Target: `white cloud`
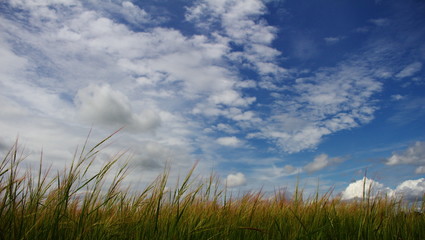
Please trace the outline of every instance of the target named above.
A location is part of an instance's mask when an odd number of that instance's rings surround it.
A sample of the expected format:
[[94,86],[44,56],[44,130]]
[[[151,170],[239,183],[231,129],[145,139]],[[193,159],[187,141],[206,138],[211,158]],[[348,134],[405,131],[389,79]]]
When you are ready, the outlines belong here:
[[135,5],[131,2],[127,1],[124,1],[121,3],[123,8],[119,8],[122,9],[122,16],[128,21],[134,24],[137,24],[146,23],[152,20],[147,12],[144,10]]
[[[57,15],[56,20],[46,20],[49,24],[40,24],[36,21],[31,23],[27,28],[19,28],[19,22],[3,22],[10,29],[15,29],[15,34],[28,45],[30,49],[36,49],[38,53],[42,53],[43,58],[32,52],[24,52],[30,56],[30,61],[39,64],[46,62],[52,62],[56,64],[48,67],[51,73],[58,73],[51,77],[61,79],[61,84],[55,83],[51,87],[54,92],[60,87],[68,93],[72,94],[87,86],[88,81],[95,84],[106,83],[126,96],[128,101],[153,101],[153,108],[167,108],[172,105],[172,111],[185,112],[192,106],[192,101],[202,102],[206,109],[217,112],[226,117],[243,120],[249,119],[252,115],[241,110],[253,102],[256,98],[243,96],[241,92],[235,89],[246,85],[237,84],[239,80],[233,69],[226,67],[226,55],[228,51],[228,41],[220,36],[210,38],[200,35],[185,37],[178,30],[156,27],[148,29],[144,32],[134,32],[124,25],[111,19],[108,14],[104,14],[105,8],[89,10],[78,4],[68,4],[69,9],[60,9],[70,11],[68,16]],[[121,11],[133,11],[142,17],[146,15],[143,9],[129,2],[123,2],[119,4],[108,3],[109,10],[114,12]],[[131,123],[136,127],[137,118],[141,110],[137,109],[137,114],[130,117],[125,104],[121,101],[121,108],[126,115],[122,115],[120,119],[115,119],[117,123]],[[37,37],[32,36],[32,32],[24,30],[31,28],[39,30]],[[25,7],[29,10],[36,11],[38,7],[30,7],[23,3],[19,7]],[[233,111],[226,110],[228,106],[241,108]],[[160,105],[152,98],[164,98]],[[89,120],[91,114],[87,111],[83,115]],[[202,110],[198,113],[209,115],[207,111]],[[111,119],[102,121],[99,117],[98,121],[104,124]],[[50,6],[48,2],[42,6]],[[114,100],[124,99],[121,97]],[[134,81],[139,84],[135,86]],[[150,128],[146,126],[141,129]]]
[[220,104],[224,104],[230,106],[247,106],[255,101],[255,97],[246,98],[242,98],[239,93],[233,90],[229,90],[218,93],[217,93],[211,96],[210,99],[211,102],[217,105]]
[[398,78],[403,78],[410,77],[417,73],[418,72],[422,69],[422,63],[420,62],[415,62],[408,65],[403,69],[395,76]]
[[153,132],[160,126],[161,122],[159,115],[152,110],[146,109],[141,113],[137,114],[133,112],[129,99],[122,93],[113,89],[108,85],[99,86],[91,85],[83,89],[79,90],[76,96],[76,102],[80,116],[85,120],[96,125],[99,124],[116,127],[116,128],[123,127],[128,127],[130,131]]
[[217,130],[222,131],[226,133],[228,133],[233,134],[238,132],[239,131],[235,129],[231,126],[227,124],[219,123],[216,127]]
[[189,8],[186,17],[187,20],[195,23],[199,28],[211,31],[212,26],[221,26],[220,34],[225,38],[239,45],[243,46],[244,50],[233,52],[228,55],[230,59],[237,61],[257,70],[263,75],[271,74],[276,76],[286,71],[275,63],[275,58],[280,55],[280,52],[270,46],[276,35],[276,28],[269,26],[265,20],[259,17],[266,12],[266,8],[263,2],[259,0],[246,0],[242,1],[228,0],[221,1],[207,0],[196,1],[193,6]]
[[136,167],[140,167],[140,170],[147,171],[163,171],[165,165],[168,164],[174,168],[178,168],[180,164],[186,165],[190,164],[188,160],[191,159],[189,152],[185,149],[184,145],[176,143],[159,141],[154,141],[146,140],[139,143],[137,149],[134,149],[134,158],[131,159],[131,163]]
[[355,182],[349,184],[347,188],[342,192],[342,198],[343,200],[347,200],[359,198],[361,199],[364,197],[369,197],[373,198],[379,195],[382,196],[388,195],[389,196],[393,196],[393,190],[376,181],[375,180],[364,177],[363,179],[355,181]]
[[[2,24],[36,52],[30,51],[23,53],[31,63],[44,64],[44,68],[48,69],[51,82],[49,89],[53,97],[65,93],[79,102],[77,113],[88,123],[116,126],[125,125],[143,132],[154,131],[159,132],[166,124],[159,125],[161,112],[167,112],[187,122],[192,117],[188,114],[197,114],[214,120],[223,117],[235,122],[238,127],[252,132],[249,136],[270,139],[285,152],[296,152],[316,147],[325,135],[344,129],[355,127],[370,120],[374,110],[367,102],[372,94],[379,90],[379,84],[368,78],[362,66],[352,69],[348,64],[332,69],[324,69],[318,74],[296,84],[296,88],[288,89],[296,96],[284,105],[275,104],[274,108],[286,111],[273,113],[271,119],[261,119],[259,112],[250,109],[257,98],[243,94],[244,88],[256,87],[255,82],[241,79],[231,64],[247,64],[266,79],[270,79],[269,73],[279,79],[284,71],[275,62],[280,53],[271,46],[277,30],[269,25],[261,17],[266,11],[264,3],[258,0],[236,1],[205,1],[196,2],[187,12],[187,19],[197,24],[206,17],[211,24],[219,24],[222,29],[210,34],[187,36],[174,29],[154,27],[138,32],[111,18],[104,7],[97,8],[93,3],[90,10],[79,3],[64,5],[69,15],[58,15],[42,24],[38,22],[29,22],[26,28],[21,27],[19,22],[4,20]],[[130,2],[121,2],[107,7],[113,12],[133,11],[142,24],[150,19],[144,10]],[[91,96],[84,91],[90,81],[94,85],[106,84],[110,86],[110,93],[104,94],[99,90]],[[35,79],[31,84],[47,84],[44,80],[35,77],[37,73],[27,79]],[[230,42],[240,45],[242,50],[231,49]],[[286,119],[293,119],[296,129],[290,127]],[[38,29],[37,38],[28,29]],[[36,7],[24,6],[31,11],[38,11]],[[281,120],[273,116],[286,115]],[[107,109],[108,101],[114,106]],[[185,129],[192,128],[187,123]],[[93,109],[102,114],[96,115]],[[113,114],[112,109],[119,114]]]
[[[60,14],[47,18],[34,11],[41,11],[38,6],[34,6],[24,3],[18,6],[27,9],[31,19],[17,11],[12,13],[20,15],[8,18],[4,15],[0,16],[0,28],[9,29],[0,33],[0,51],[6,62],[0,64],[0,75],[2,79],[0,86],[0,101],[6,105],[0,107],[5,116],[0,117],[0,129],[5,135],[13,137],[20,133],[20,138],[37,158],[38,151],[43,145],[46,161],[62,169],[64,162],[71,159],[76,146],[83,143],[89,129],[93,127],[92,139],[97,139],[110,133],[120,127],[125,126],[126,131],[121,133],[120,141],[115,142],[110,150],[129,149],[134,155],[132,163],[152,171],[142,181],[151,181],[158,172],[165,161],[170,161],[175,166],[190,166],[196,146],[192,141],[197,137],[201,123],[193,122],[187,114],[194,98],[207,99],[210,93],[216,91],[232,90],[234,82],[238,80],[230,71],[220,65],[222,55],[226,52],[225,44],[201,37],[186,38],[176,30],[156,27],[148,29],[144,32],[135,32],[96,8],[89,10],[79,4],[61,5],[56,9],[48,3],[44,4]],[[173,62],[155,68],[154,65],[162,61],[170,54],[189,53],[195,58],[186,57],[179,60],[185,71],[184,75],[178,75]],[[203,89],[203,79],[211,85]],[[202,162],[197,169],[203,169],[207,163]],[[134,69],[130,69],[120,63],[126,63]],[[190,84],[190,79],[200,85]],[[157,133],[147,135],[139,133]],[[210,77],[204,78],[205,73]],[[133,178],[137,173],[128,177]]]
[[240,172],[233,174],[229,174],[226,178],[225,182],[227,187],[236,187],[241,186],[245,184],[246,184],[246,178],[244,174]]
[[424,196],[425,192],[425,178],[419,178],[421,179],[413,180],[407,180],[398,185],[395,190],[396,195],[401,196],[405,199],[408,200],[413,201],[422,200]]
[[313,172],[318,171],[326,167],[331,166],[342,161],[342,158],[331,158],[326,154],[321,154],[316,156],[313,161],[309,163],[302,167],[297,167],[287,164],[282,167],[278,167],[273,164],[272,167],[263,168],[259,168],[255,171],[258,173],[260,179],[268,180],[283,177],[299,174],[305,172],[309,172],[309,173]]
[[408,164],[415,165],[419,165],[416,170],[416,173],[419,174],[424,172],[425,164],[425,142],[417,141],[403,152],[393,153],[393,155],[387,159],[386,164],[389,165]]
[[322,141],[323,137],[335,132],[360,126],[371,121],[376,108],[371,100],[374,94],[382,90],[382,83],[374,76],[375,70],[369,67],[368,61],[376,61],[377,56],[372,56],[370,60],[354,57],[345,61],[336,67],[320,69],[313,74],[309,74],[305,77],[296,79],[292,87],[283,86],[281,91],[285,93],[280,99],[274,102],[272,115],[262,123],[259,131],[247,135],[251,137],[268,139],[274,142],[285,152],[292,153],[314,148]]
[[313,161],[304,166],[303,169],[308,172],[314,172],[322,169],[333,164],[340,162],[342,160],[339,158],[328,158],[330,157],[326,154],[322,154],[317,156],[316,156]]
[[18,72],[26,67],[28,63],[28,61],[26,58],[18,56],[10,50],[10,46],[2,39],[0,39],[0,55],[2,56],[0,59],[0,72],[2,79],[14,77]]
[[232,137],[222,137],[217,139],[216,142],[221,145],[223,146],[236,147],[240,146],[241,144],[241,140],[234,136],[230,136]]
[[365,177],[361,180],[358,180],[348,185],[348,186],[342,193],[342,200],[348,200],[358,198],[362,198],[364,193],[364,197],[368,197],[368,195],[373,198],[377,196],[402,197],[404,200],[413,201],[421,200],[425,193],[425,178],[422,178],[414,180],[406,180],[401,183],[394,189],[384,186],[383,184],[371,179]]
[[[72,147],[79,143],[92,124],[94,129],[102,127],[103,132],[126,125],[125,138],[144,151],[136,152],[135,161],[148,168],[158,167],[169,158],[175,159],[176,164],[186,164],[197,150],[204,129],[209,128],[211,133],[222,131],[231,136],[246,130],[251,137],[267,139],[274,143],[283,151],[291,153],[317,147],[326,135],[365,124],[372,119],[375,110],[372,95],[380,91],[381,86],[370,67],[378,64],[361,55],[357,60],[349,59],[332,68],[321,68],[315,73],[294,71],[288,81],[282,79],[290,73],[279,66],[281,53],[272,45],[277,35],[277,28],[270,26],[262,16],[268,12],[263,0],[199,0],[187,9],[187,19],[200,27],[198,34],[191,35],[170,27],[160,27],[159,22],[143,5],[128,1],[113,1],[21,0],[12,0],[9,14],[0,15],[0,57],[0,85],[1,119],[0,130],[9,136],[14,136],[20,131],[27,136],[28,142],[45,143],[46,148],[57,149],[54,155],[61,156],[59,142],[47,136],[62,136],[64,146]],[[253,87],[253,92],[273,90],[282,97],[270,106],[261,105],[256,98],[248,94]],[[246,143],[236,137],[219,137],[215,139],[208,138],[211,150],[220,145],[236,147]],[[287,165],[281,168],[274,167],[269,170],[278,176],[300,173],[303,169]],[[264,80],[260,83],[242,78],[239,67],[252,69]],[[303,171],[319,169],[330,164],[331,158],[315,160]],[[309,51],[308,42],[297,50],[308,54],[315,51],[314,45]],[[68,148],[58,162],[69,155]],[[152,136],[138,133],[157,133]],[[421,165],[416,172],[424,172]],[[31,129],[27,119],[31,119]]]
[[302,168],[295,167],[291,165],[287,164],[282,167],[278,167],[273,164],[271,167],[263,168],[261,168],[255,169],[259,176],[259,179],[266,180],[272,180],[278,178],[290,176],[298,174],[303,172]]

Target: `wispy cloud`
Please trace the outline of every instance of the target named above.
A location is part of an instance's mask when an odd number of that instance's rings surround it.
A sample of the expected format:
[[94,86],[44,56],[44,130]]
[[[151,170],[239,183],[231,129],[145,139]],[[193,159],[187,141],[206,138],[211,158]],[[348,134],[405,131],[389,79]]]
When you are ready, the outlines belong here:
[[260,180],[271,180],[278,179],[282,177],[285,177],[294,175],[302,173],[302,168],[295,167],[289,164],[279,167],[273,164],[272,165],[271,167],[261,168],[256,169],[256,174]]
[[[266,119],[259,132],[250,134],[248,137],[253,137],[269,139],[275,142],[283,151],[292,153],[301,151],[305,149],[314,148],[322,141],[322,137],[341,130],[353,128],[369,122],[373,119],[376,108],[371,100],[374,94],[382,90],[382,84],[375,75],[374,68],[370,68],[368,64],[364,61],[356,60],[348,60],[337,67],[331,68],[320,69],[312,75],[300,78],[296,80],[291,88],[285,88],[286,98],[281,98],[275,102],[271,118]],[[288,90],[293,90],[288,94]]]
[[421,97],[405,97],[398,100],[396,103],[394,111],[391,117],[388,118],[388,121],[399,125],[406,125],[423,118],[425,115],[425,98]]
[[324,40],[327,44],[332,45],[337,43],[344,39],[346,37],[328,37],[324,38]]
[[386,18],[378,18],[374,19],[370,19],[369,21],[375,25],[379,27],[382,27],[387,25],[390,24],[390,20]]
[[425,164],[425,142],[418,141],[404,151],[403,152],[393,153],[393,155],[386,160],[386,164],[389,165],[409,164],[418,166],[416,170],[417,175],[418,174],[422,174],[424,170]]
[[399,101],[405,98],[403,97],[405,96],[403,96],[399,94],[394,94],[396,95],[392,95],[391,98],[393,101]]
[[316,156],[312,162],[303,167],[304,170],[308,172],[313,172],[318,171],[326,167],[331,166],[342,161],[342,159],[340,158],[329,158],[329,156],[325,154],[321,154],[321,155]]
[[[261,75],[265,76],[269,74],[276,76],[285,72],[285,69],[277,65],[274,61],[281,53],[270,46],[276,35],[276,28],[269,25],[261,16],[266,13],[266,8],[263,2],[259,0],[236,1],[230,0],[221,1],[207,0],[202,0],[197,2],[189,8],[186,17],[187,20],[195,23],[200,29],[217,32],[224,39],[241,47],[243,51],[233,49],[228,55],[231,60],[243,63],[247,67],[257,70]],[[219,31],[215,28],[219,26]]]
[[325,154],[320,154],[315,157],[312,161],[308,163],[303,166],[294,166],[289,164],[279,167],[274,164],[270,167],[261,167],[256,169],[256,175],[258,175],[258,178],[264,180],[276,179],[280,178],[294,175],[304,173],[304,172],[311,173],[325,169],[325,168],[334,166],[339,163],[343,161],[343,159],[338,157],[332,158]]
[[408,65],[404,68],[397,74],[396,75],[397,78],[403,78],[410,77],[417,73],[418,72],[422,69],[422,63],[420,62],[415,62]]

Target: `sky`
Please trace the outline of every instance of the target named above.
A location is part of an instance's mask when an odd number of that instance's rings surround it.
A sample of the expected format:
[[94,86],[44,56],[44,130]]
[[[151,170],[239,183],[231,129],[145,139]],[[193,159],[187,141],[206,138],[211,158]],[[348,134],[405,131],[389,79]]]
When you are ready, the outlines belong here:
[[401,194],[412,200],[425,194],[425,2],[417,0],[309,0],[305,1],[285,0],[86,0],[5,0],[0,3],[0,151],[4,154],[18,138],[30,164],[38,162],[42,150],[44,164],[60,169],[69,165],[77,147],[81,148],[90,130],[89,144],[94,144],[123,126],[94,164],[100,166],[121,150],[129,153],[129,182],[143,184],[153,180],[167,165],[171,169],[170,184],[197,162],[196,175],[205,177],[215,172],[230,189],[240,192],[262,189],[271,192],[277,189],[293,190],[298,180],[305,192],[332,190],[347,200],[361,196],[364,180],[378,193],[393,195]]

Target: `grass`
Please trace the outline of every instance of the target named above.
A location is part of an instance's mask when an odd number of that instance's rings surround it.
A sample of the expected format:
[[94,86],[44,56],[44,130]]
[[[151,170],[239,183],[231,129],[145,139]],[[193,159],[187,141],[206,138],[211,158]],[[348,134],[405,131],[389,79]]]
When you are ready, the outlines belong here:
[[168,169],[140,193],[134,193],[121,186],[127,171],[127,167],[118,168],[112,175],[113,181],[107,180],[123,153],[117,155],[96,172],[92,173],[93,163],[101,147],[112,135],[88,150],[86,142],[80,154],[76,153],[71,166],[52,175],[52,170],[43,170],[42,156],[38,170],[27,170],[23,173],[22,163],[25,158],[17,143],[9,150],[0,163],[0,240],[9,239],[208,239],[395,239],[425,239],[425,228],[424,203],[409,204],[401,199],[395,199],[382,197],[370,198],[367,193],[361,200],[346,202],[337,197],[331,197],[331,192],[319,197],[318,193],[309,199],[303,199],[302,189],[298,190],[290,197],[283,192],[276,192],[274,197],[265,199],[262,190],[233,198],[213,173],[207,180],[193,177],[194,166],[174,189],[167,191]]

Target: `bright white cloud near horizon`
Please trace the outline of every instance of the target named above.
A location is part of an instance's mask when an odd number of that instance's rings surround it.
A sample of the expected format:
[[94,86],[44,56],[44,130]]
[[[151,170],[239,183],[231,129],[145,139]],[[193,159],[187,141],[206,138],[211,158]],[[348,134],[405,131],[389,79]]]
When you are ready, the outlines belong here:
[[303,180],[306,191],[316,188],[318,178],[324,191],[334,187],[345,199],[359,197],[359,187],[365,178],[381,192],[388,194],[404,193],[412,198],[424,194],[425,160],[425,15],[425,3],[412,0],[362,1],[225,0],[150,0],[144,1],[100,0],[7,0],[0,3],[0,149],[4,153],[17,137],[36,162],[42,148],[46,160],[55,167],[62,167],[71,160],[76,147],[82,144],[89,131],[93,129],[92,142],[108,135],[119,128],[124,127],[112,141],[109,154],[124,149],[130,150],[132,171],[129,178],[135,181],[151,181],[168,163],[178,176],[197,162],[199,175],[209,175],[214,169],[229,187],[245,190],[263,188],[267,191],[282,187],[293,188],[298,177]]

